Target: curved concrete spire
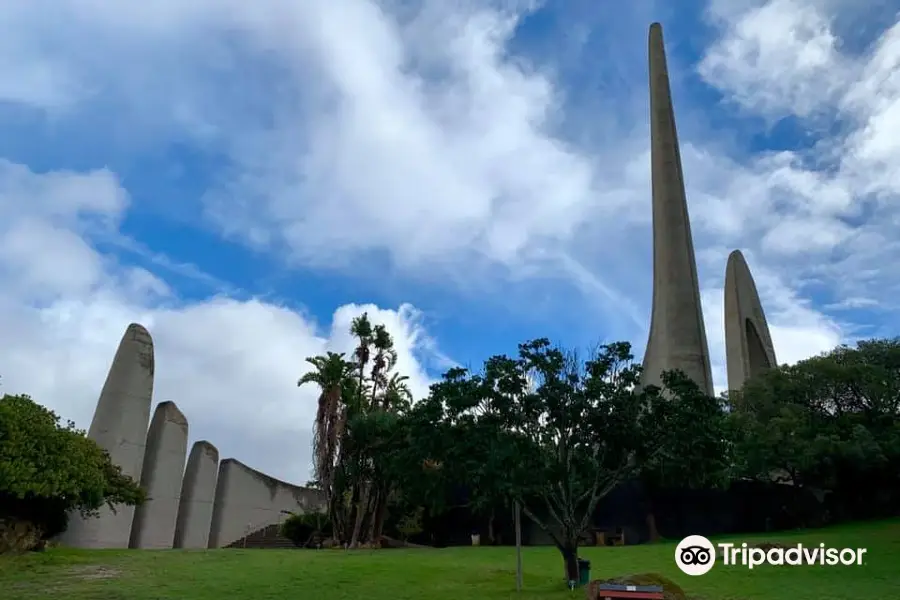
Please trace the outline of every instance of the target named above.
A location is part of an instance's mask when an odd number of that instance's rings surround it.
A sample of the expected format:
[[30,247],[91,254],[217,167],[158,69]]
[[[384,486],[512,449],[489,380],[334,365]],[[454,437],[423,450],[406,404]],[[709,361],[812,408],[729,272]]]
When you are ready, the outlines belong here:
[[727,262],[724,291],[725,297],[725,331],[728,390],[741,390],[746,380],[777,364],[773,345],[767,323],[753,278],[743,255],[739,250],[734,250],[729,256]]
[[[142,325],[132,323],[127,328],[118,347],[100,395],[87,436],[109,453],[112,462],[120,466],[123,473],[137,481],[141,480],[154,377],[154,350],[151,335]],[[76,513],[71,514],[68,529],[61,537],[62,542],[71,546],[90,548],[128,548],[134,512],[134,507],[117,506],[115,512],[104,506],[97,518],[83,518]]]
[[653,288],[652,311],[649,338],[643,362],[643,385],[659,385],[662,371],[679,369],[698,384],[701,389],[712,396],[713,387],[707,342],[700,299],[698,279],[684,187],[683,176],[668,75],[661,24],[655,23],[650,26],[649,45],[652,202],[653,224]]
[[175,548],[207,548],[209,539],[219,460],[218,449],[206,440],[195,442],[191,450],[184,473],[173,544]]
[[173,547],[187,448],[189,422],[173,401],[164,401],[156,407],[148,432],[140,485],[147,491],[147,502],[136,508],[131,532],[130,547],[164,549]]

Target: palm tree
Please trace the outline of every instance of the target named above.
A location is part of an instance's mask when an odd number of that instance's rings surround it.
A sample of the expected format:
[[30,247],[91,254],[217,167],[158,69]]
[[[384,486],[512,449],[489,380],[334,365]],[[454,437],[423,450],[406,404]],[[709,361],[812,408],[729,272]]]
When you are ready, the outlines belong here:
[[[373,326],[364,312],[351,323],[351,333],[358,339],[358,345],[354,353],[358,370],[359,392],[358,408],[362,413],[383,409],[382,400],[389,384],[388,373],[396,366],[397,356],[392,337],[383,323]],[[381,491],[385,482],[375,482],[374,464],[371,456],[360,456],[360,479],[357,483],[357,508],[350,546],[356,548],[361,540],[365,518],[369,517],[368,538],[372,538],[372,532],[378,530],[380,535],[380,526],[375,526],[377,515],[384,513],[380,506],[386,499]],[[395,380],[395,388],[391,393],[402,393],[402,380]],[[365,385],[367,378],[370,385]],[[371,369],[367,371],[371,361]]]
[[[378,337],[381,337],[382,325],[377,325],[374,330],[366,312],[352,320],[350,330],[352,335],[357,338],[357,346],[354,352],[357,383],[357,397],[355,409],[360,413],[368,412],[371,403],[366,391],[370,391],[374,394],[377,384],[374,378],[369,378],[373,386],[366,386],[366,371],[371,358],[371,347]],[[354,484],[353,496],[356,501],[355,519],[350,542],[350,548],[355,548],[359,545],[363,521],[368,511],[369,499],[369,484],[361,474],[365,473],[363,468],[368,461],[366,456],[358,456],[357,480]]]
[[[373,399],[373,406],[374,410],[386,412],[401,412],[412,403],[412,394],[406,382],[409,378],[407,376],[392,372],[389,379],[385,375],[389,369],[382,374],[382,388],[379,397]],[[368,539],[373,542],[377,542],[381,537],[389,501],[396,491],[391,482],[382,473],[380,478],[376,470],[374,497],[372,501],[372,516],[369,524]],[[390,367],[392,369],[396,359],[396,354],[391,354]]]
[[394,372],[386,382],[381,397],[380,407],[384,410],[393,411],[401,410],[409,406],[412,401],[412,393],[407,383],[410,377]]
[[374,329],[372,344],[375,350],[371,374],[372,386],[370,404],[371,408],[378,408],[379,389],[384,389],[388,382],[387,375],[394,367],[397,361],[397,354],[393,344],[393,339],[384,325],[377,325]]
[[304,374],[298,381],[297,385],[301,386],[307,383],[315,383],[321,390],[319,397],[314,429],[313,447],[315,478],[325,492],[327,505],[331,507],[331,501],[334,494],[334,483],[335,468],[340,459],[340,443],[346,427],[347,412],[342,400],[342,393],[355,365],[345,360],[343,353],[328,352],[323,356],[306,357],[306,362],[312,365],[313,369]]
[[356,409],[360,411],[364,410],[365,379],[366,379],[365,373],[370,359],[370,349],[373,339],[373,332],[371,323],[366,312],[352,320],[350,331],[353,336],[357,338],[357,346],[354,351],[356,375],[358,379],[357,398],[357,404]]
[[[358,341],[351,361],[346,360],[344,354],[329,352],[325,355],[305,359],[315,368],[299,379],[298,384],[315,383],[321,388],[314,432],[314,450],[315,477],[325,491],[335,536],[343,536],[352,522],[351,547],[380,535],[391,485],[376,473],[375,462],[371,453],[378,449],[361,447],[353,449],[345,443],[348,423],[358,416],[364,417],[374,411],[400,412],[413,400],[405,377],[392,372],[398,359],[391,335],[383,324],[373,325],[364,312],[351,322],[350,332]],[[365,522],[367,535],[362,531]]]

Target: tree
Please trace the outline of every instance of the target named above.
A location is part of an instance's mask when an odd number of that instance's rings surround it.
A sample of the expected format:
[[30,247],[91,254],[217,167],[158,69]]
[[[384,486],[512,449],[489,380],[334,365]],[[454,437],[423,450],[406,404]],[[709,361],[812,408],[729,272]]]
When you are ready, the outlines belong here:
[[390,378],[387,379],[385,387],[382,393],[381,406],[382,410],[395,411],[404,411],[411,406],[413,399],[412,393],[407,383],[410,377],[397,373],[392,373]]
[[397,359],[392,337],[383,324],[373,325],[366,312],[352,320],[350,331],[356,342],[352,360],[346,360],[343,354],[331,353],[306,359],[316,368],[302,377],[297,384],[316,383],[321,390],[315,426],[314,460],[317,480],[328,495],[329,516],[335,536],[340,541],[348,541],[351,547],[380,537],[389,501],[395,491],[385,473],[384,461],[378,456],[396,436],[389,415],[402,412],[410,406],[412,398],[407,382],[408,378],[394,371]]
[[[325,356],[310,357],[305,360],[315,368],[302,376],[298,381],[298,387],[311,382],[318,385],[321,391],[318,400],[318,405],[314,426],[313,449],[315,478],[325,493],[327,506],[331,507],[330,512],[336,514],[335,501],[339,496],[335,488],[336,469],[340,463],[341,442],[346,428],[347,412],[343,399],[343,393],[349,387],[355,390],[355,386],[349,385],[349,379],[354,370],[354,364],[346,361],[343,353],[328,352]],[[342,519],[338,518],[333,524],[337,538],[342,535]]]
[[692,488],[696,489],[722,487],[729,483],[732,473],[731,439],[723,400],[711,397],[702,392],[697,384],[679,370],[662,373],[663,390],[654,386],[645,390],[646,413],[640,434],[647,443],[642,445],[638,460],[640,476],[647,499],[646,518],[651,541],[659,538],[654,508],[656,493],[665,488]]
[[451,488],[461,481],[449,467],[456,465],[455,461],[447,461],[448,469],[444,469],[448,456],[443,407],[432,395],[398,413],[393,421],[391,433],[387,435],[387,427],[382,430],[383,443],[378,454],[379,466],[385,479],[390,480],[400,493],[400,511],[404,514],[421,506],[433,515],[443,512],[447,507],[447,500],[451,495]]
[[428,409],[437,422],[433,428],[429,459],[437,456],[447,477],[465,484],[475,505],[503,498],[520,502],[527,517],[550,536],[562,554],[568,579],[578,581],[577,552],[580,538],[587,528],[599,500],[626,477],[635,472],[639,437],[636,433],[642,411],[641,396],[635,392],[640,368],[632,364],[627,343],[602,346],[596,356],[582,362],[573,354],[551,347],[548,340],[540,339],[520,345],[517,359],[499,355],[486,360],[482,374],[476,376],[463,369],[450,370],[432,389]]
[[377,483],[373,512],[367,537],[374,542],[381,538],[390,501],[399,493],[397,478],[391,476],[390,467],[391,461],[397,450],[397,444],[403,439],[405,431],[398,417],[408,410],[412,403],[412,393],[407,384],[408,376],[392,373],[390,377],[385,379],[375,414],[380,417],[381,428],[375,442],[370,446],[370,454],[373,458],[372,468],[374,479]]
[[85,516],[94,516],[102,505],[136,505],[144,501],[144,491],[117,466],[111,463],[109,455],[70,422],[63,426],[55,413],[39,405],[26,395],[4,395],[0,400],[0,516],[7,526],[21,527],[24,523],[31,532],[29,546],[65,531],[68,512],[78,510]]
[[893,504],[900,489],[896,474],[900,469],[900,339],[860,341],[855,348],[841,346],[829,353],[768,371],[747,382],[741,391],[733,394],[731,423],[735,436],[735,460],[741,476],[790,483],[796,488],[809,488],[819,496],[830,496],[833,509],[851,516],[873,516]]
[[439,425],[426,419],[419,420],[418,443],[410,445],[422,449],[421,457],[432,467],[440,465],[440,469],[427,469],[432,488],[436,482],[442,490],[440,494],[432,492],[430,505],[437,511],[448,507],[438,505],[437,500],[452,495],[459,497],[460,488],[464,488],[463,504],[473,515],[486,516],[488,520],[488,538],[491,543],[495,542],[494,522],[496,508],[508,508],[513,501],[517,479],[514,475],[520,467],[516,440],[509,436],[513,424],[510,420],[511,412],[503,406],[509,398],[500,391],[500,379],[516,367],[509,358],[497,356],[487,361],[483,374],[473,374],[462,368],[451,369],[444,375],[442,380],[432,386],[428,404],[420,403],[421,412],[441,420]]
[[[410,452],[417,452],[420,460],[440,466],[420,489],[444,497],[454,485],[466,487],[469,507],[477,511],[518,501],[527,517],[551,537],[563,557],[567,579],[578,580],[578,547],[583,536],[589,531],[598,502],[625,479],[638,476],[655,485],[686,481],[698,486],[726,478],[728,454],[721,403],[706,396],[680,372],[663,374],[664,388],[638,389],[641,366],[634,364],[627,342],[601,346],[584,361],[574,353],[552,347],[546,338],[520,344],[517,358],[498,356],[488,359],[479,375],[462,368],[451,369],[431,389],[429,398],[417,404],[410,414]],[[418,481],[424,481],[422,470],[413,470]],[[411,489],[415,482],[403,482],[404,490]]]
[[582,362],[575,353],[552,348],[545,338],[519,345],[519,359],[511,363],[494,387],[498,396],[517,400],[513,402],[500,401],[499,405],[512,410],[508,420],[513,423],[513,436],[522,438],[516,449],[525,459],[526,471],[518,471],[525,479],[514,493],[525,514],[553,539],[564,560],[569,581],[578,581],[577,553],[581,537],[589,527],[598,502],[621,482],[635,473],[641,444],[642,397],[636,391],[641,369],[632,363],[629,344],[621,343],[601,346],[596,354]]
[[[357,338],[358,345],[355,351],[358,382],[358,400],[354,413],[362,416],[372,411],[385,410],[384,392],[387,388],[388,374],[396,364],[397,356],[393,346],[393,339],[383,324],[372,326],[366,312],[352,320],[350,333]],[[354,495],[356,503],[354,524],[349,547],[355,548],[359,545],[366,517],[372,524],[369,531],[373,536],[377,527],[376,516],[385,512],[388,499],[389,482],[376,481],[377,475],[370,447],[357,443]]]

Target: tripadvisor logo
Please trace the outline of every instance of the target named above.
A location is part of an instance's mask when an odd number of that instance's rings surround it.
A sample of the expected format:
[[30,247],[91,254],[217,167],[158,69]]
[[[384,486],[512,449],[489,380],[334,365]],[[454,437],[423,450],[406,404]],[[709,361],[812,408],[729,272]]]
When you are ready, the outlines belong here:
[[696,576],[705,574],[714,566],[716,559],[715,547],[707,538],[697,535],[692,535],[685,538],[677,545],[675,553],[675,560],[678,567],[687,575]]
[[868,550],[863,548],[826,548],[824,544],[820,544],[816,547],[806,547],[801,544],[790,547],[774,547],[766,549],[759,547],[751,547],[747,544],[721,543],[715,545],[703,536],[693,535],[685,538],[676,547],[675,560],[678,567],[686,574],[694,576],[702,575],[710,571],[719,557],[725,566],[742,565],[750,569],[766,564],[780,566],[819,565],[824,566],[849,565],[863,565],[863,556]]

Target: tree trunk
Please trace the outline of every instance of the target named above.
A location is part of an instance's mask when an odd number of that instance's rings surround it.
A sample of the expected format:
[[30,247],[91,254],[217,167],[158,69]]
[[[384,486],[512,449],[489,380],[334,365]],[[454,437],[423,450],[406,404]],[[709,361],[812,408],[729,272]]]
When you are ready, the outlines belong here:
[[351,515],[347,505],[346,488],[335,488],[332,493],[329,508],[329,515],[332,527],[333,538],[341,544],[347,542],[347,532],[349,521]]
[[564,562],[566,581],[579,582],[578,551],[578,547],[577,540],[573,541],[569,540],[562,546],[559,549],[562,555]]
[[655,512],[655,503],[654,501],[656,486],[645,483],[644,489],[645,503],[645,522],[648,530],[649,542],[660,542],[661,536],[658,530]]
[[343,531],[342,522],[343,521],[340,504],[336,499],[336,495],[332,494],[328,506],[328,514],[331,522],[332,530],[332,537],[340,543]]
[[348,547],[350,543],[354,525],[356,521],[356,517],[359,511],[359,502],[361,486],[359,481],[353,483],[350,491],[349,498],[345,498],[344,509],[344,519],[343,538],[342,540]]
[[374,521],[375,525],[372,540],[377,541],[381,539],[383,532],[384,525],[387,515],[388,503],[388,499],[390,495],[390,488],[386,488],[380,496],[380,501],[375,513],[375,517]]
[[488,539],[489,545],[495,545],[495,534],[494,530],[495,516],[494,511],[492,508],[491,511],[488,522]]
[[350,548],[354,549],[358,547],[362,530],[363,522],[367,512],[369,496],[369,482],[361,482],[359,497],[357,504],[356,516],[350,544]]
[[648,530],[649,540],[651,542],[657,542],[662,538],[658,530],[655,515],[652,506],[647,513],[645,517]]
[[384,500],[384,494],[381,486],[375,486],[375,488],[371,498],[368,523],[367,524],[367,533],[364,540],[372,543],[376,542],[376,538],[377,516],[379,513]]

